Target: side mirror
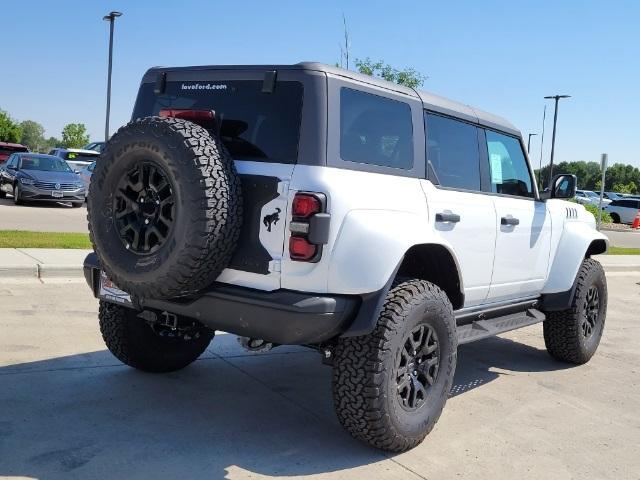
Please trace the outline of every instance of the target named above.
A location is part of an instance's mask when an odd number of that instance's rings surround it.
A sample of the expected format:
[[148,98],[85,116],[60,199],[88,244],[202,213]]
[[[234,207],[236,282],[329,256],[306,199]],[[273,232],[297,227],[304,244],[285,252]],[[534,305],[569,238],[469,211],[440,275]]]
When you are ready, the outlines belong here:
[[553,177],[551,191],[546,190],[540,195],[544,199],[554,198],[563,199],[569,199],[575,197],[577,186],[577,178],[575,175],[567,174],[558,174]]

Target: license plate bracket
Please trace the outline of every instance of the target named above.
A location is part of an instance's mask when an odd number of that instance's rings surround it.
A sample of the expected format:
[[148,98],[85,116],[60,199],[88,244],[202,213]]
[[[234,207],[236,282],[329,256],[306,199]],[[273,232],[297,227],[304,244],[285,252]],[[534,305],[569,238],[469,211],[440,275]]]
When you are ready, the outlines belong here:
[[52,197],[55,198],[63,198],[64,195],[62,191],[58,191],[54,190],[53,192],[52,190]]
[[132,305],[131,296],[126,292],[118,288],[107,276],[105,272],[101,271],[100,278],[99,298],[115,303],[119,303],[125,305]]

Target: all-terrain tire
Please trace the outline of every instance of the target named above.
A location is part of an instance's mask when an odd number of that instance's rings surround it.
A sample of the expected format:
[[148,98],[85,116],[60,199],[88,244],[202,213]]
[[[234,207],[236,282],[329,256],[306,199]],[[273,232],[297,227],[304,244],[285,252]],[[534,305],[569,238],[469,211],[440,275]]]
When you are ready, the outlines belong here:
[[[418,445],[433,428],[442,412],[451,388],[457,360],[457,341],[454,315],[450,301],[440,288],[426,281],[413,279],[404,281],[394,286],[388,294],[373,332],[365,336],[340,338],[334,353],[333,382],[333,396],[336,413],[343,427],[354,437],[374,447],[395,452],[405,451]],[[431,372],[434,380],[413,409],[401,397],[401,393],[412,392],[415,379],[420,379],[425,371],[420,368],[432,368],[426,359],[420,364],[420,352],[414,361],[405,361],[406,355],[417,343],[414,330],[431,332],[438,348],[433,354],[438,360],[435,373]],[[412,376],[405,373],[417,366]],[[418,347],[419,351],[428,351],[426,347]]]
[[[600,263],[593,259],[587,257],[583,262],[577,274],[575,292],[571,306],[568,310],[546,312],[546,319],[543,323],[544,339],[548,353],[557,360],[575,364],[583,364],[589,361],[596,351],[603,333],[607,307],[607,285],[604,271]],[[596,303],[598,311],[594,313],[593,307]],[[597,292],[597,301],[594,301],[594,291]]]
[[[242,211],[241,185],[233,160],[218,136],[212,136],[203,127],[185,120],[173,118],[148,117],[135,120],[123,127],[109,140],[94,171],[87,202],[90,237],[102,267],[110,278],[122,289],[139,298],[171,298],[192,294],[212,283],[231,260],[240,231]],[[141,226],[150,218],[154,229]],[[130,224],[123,227],[124,219]]]
[[137,369],[155,373],[175,371],[184,368],[196,360],[205,350],[210,343],[214,335],[214,330],[202,328],[189,339],[165,337],[160,335],[143,319],[137,316],[138,312],[132,309],[101,301],[99,309],[99,322],[102,335],[106,345],[112,354],[122,362]]
[[5,199],[6,197],[6,192],[5,192],[2,190],[0,190],[0,199]]

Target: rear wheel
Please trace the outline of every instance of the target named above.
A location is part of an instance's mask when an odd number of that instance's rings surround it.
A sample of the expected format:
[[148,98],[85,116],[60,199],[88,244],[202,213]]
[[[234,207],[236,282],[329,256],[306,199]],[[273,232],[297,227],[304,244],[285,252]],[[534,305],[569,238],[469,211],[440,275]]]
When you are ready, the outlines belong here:
[[210,343],[214,335],[214,331],[203,327],[196,323],[180,319],[179,328],[175,329],[149,322],[138,316],[139,312],[135,310],[106,302],[101,300],[99,310],[99,320],[101,332],[106,345],[113,355],[124,363],[134,368],[149,372],[168,372],[182,369],[196,360],[205,350]]
[[547,317],[543,324],[545,345],[550,355],[559,360],[570,363],[583,364],[589,361],[596,351],[603,333],[607,306],[607,286],[604,271],[600,263],[588,257],[583,262],[576,280],[576,288],[571,307],[563,311],[546,313]]
[[83,206],[84,202],[72,202],[72,208],[79,208]]
[[398,452],[412,448],[419,444],[435,425],[444,407],[452,384],[457,358],[457,340],[452,306],[444,292],[433,284],[420,280],[409,280],[398,284],[389,292],[375,329],[370,335],[340,339],[334,355],[333,388],[334,404],[339,421],[351,435],[376,448]]

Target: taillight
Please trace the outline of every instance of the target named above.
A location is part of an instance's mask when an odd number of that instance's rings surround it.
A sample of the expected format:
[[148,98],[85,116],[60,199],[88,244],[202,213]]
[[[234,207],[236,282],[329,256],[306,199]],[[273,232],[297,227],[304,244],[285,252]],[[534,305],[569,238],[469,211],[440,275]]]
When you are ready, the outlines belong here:
[[326,196],[319,193],[302,193],[296,193],[292,202],[292,218],[289,225],[291,236],[289,242],[290,259],[298,261],[317,262],[322,254],[322,245],[327,243],[330,219],[330,215],[325,213],[326,205]]
[[215,124],[215,112],[211,110],[197,109],[162,109],[158,112],[160,117],[172,117],[187,120],[200,125],[205,128],[214,128]]
[[322,207],[321,201],[315,195],[298,193],[294,197],[292,205],[292,215],[295,217],[307,218],[312,215],[321,211]]
[[305,237],[299,236],[290,237],[289,245],[290,257],[295,260],[304,261],[308,261],[312,259],[316,254],[317,250],[317,246],[310,243]]

